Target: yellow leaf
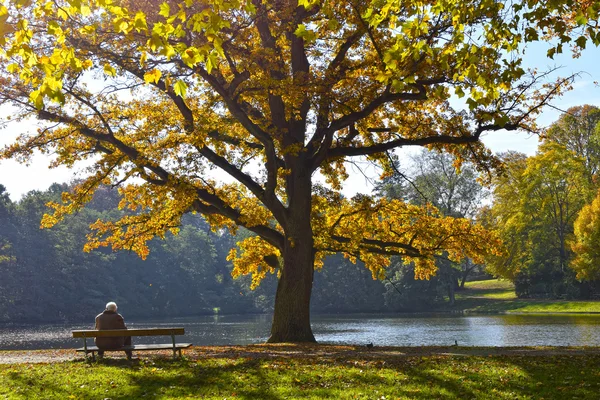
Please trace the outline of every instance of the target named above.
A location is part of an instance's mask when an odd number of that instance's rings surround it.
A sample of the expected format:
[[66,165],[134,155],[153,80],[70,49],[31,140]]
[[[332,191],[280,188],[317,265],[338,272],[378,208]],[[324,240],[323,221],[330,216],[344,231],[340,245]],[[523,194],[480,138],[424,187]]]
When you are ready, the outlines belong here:
[[162,75],[161,71],[157,69],[154,69],[144,74],[144,80],[148,83],[158,83]]
[[164,18],[168,18],[170,14],[170,8],[169,4],[166,3],[162,3],[160,6],[160,10],[159,15],[163,16]]
[[105,74],[112,77],[116,76],[116,71],[114,67],[113,67],[109,64],[105,64],[103,69]]

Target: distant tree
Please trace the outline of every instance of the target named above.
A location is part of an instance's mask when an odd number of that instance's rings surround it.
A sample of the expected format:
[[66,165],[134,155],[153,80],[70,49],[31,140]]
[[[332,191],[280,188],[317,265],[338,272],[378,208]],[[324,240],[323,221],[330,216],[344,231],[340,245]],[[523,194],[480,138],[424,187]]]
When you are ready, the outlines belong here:
[[441,211],[442,215],[473,219],[480,208],[483,201],[487,195],[487,191],[478,180],[479,174],[474,165],[470,163],[464,163],[457,170],[454,158],[445,153],[424,150],[411,157],[410,175],[410,183],[406,179],[403,185],[407,200],[414,204],[424,205],[428,203],[432,204]]
[[[484,200],[487,195],[487,191],[478,181],[479,174],[473,164],[464,163],[458,171],[452,156],[435,151],[423,150],[412,157],[406,173],[402,173],[397,165],[394,175],[384,180],[376,189],[380,194],[389,197],[403,199],[413,204],[424,205],[430,204],[436,207],[443,215],[463,218],[474,219]],[[461,287],[463,287],[468,275],[482,266],[472,262],[469,258],[465,257],[458,262],[452,263],[445,260],[438,260],[438,269],[442,269],[438,283],[445,286],[450,303],[454,304],[455,289],[459,287],[458,280],[459,272],[456,268],[460,269]],[[402,279],[406,280],[409,275],[404,274]],[[395,290],[392,286],[387,290]]]
[[16,228],[14,224],[14,206],[4,186],[0,184],[0,277],[0,321],[4,321],[8,319],[13,300],[11,283],[15,280],[14,267],[16,260],[14,252],[14,244],[16,237]]
[[569,108],[559,118],[556,122],[552,123],[544,136],[544,140],[558,143],[572,151],[584,159],[588,178],[592,182],[594,178],[600,170],[600,110],[597,106],[584,105]]
[[389,278],[384,281],[385,291],[383,295],[386,308],[390,310],[404,312],[429,311],[439,303],[444,302],[444,297],[447,293],[447,288],[445,282],[440,282],[442,278],[439,273],[427,280],[417,279],[415,274],[414,265],[405,265],[401,262],[395,262],[391,266],[388,272]]
[[371,312],[384,310],[383,283],[379,280],[374,280],[371,273],[359,262],[353,263],[339,254],[327,257],[324,261],[324,267],[319,271],[315,273],[313,299],[311,303],[312,310],[318,312],[347,312]]
[[[17,119],[35,117],[51,123],[3,151],[2,156],[26,160],[35,149],[58,154],[54,164],[70,166],[84,158],[94,161],[89,175],[43,219],[47,228],[87,203],[101,184],[121,185],[122,207],[135,212],[115,221],[98,221],[91,226],[97,234],[88,241],[87,251],[102,246],[134,250],[145,258],[151,238],[177,230],[183,214],[193,210],[203,214],[214,228],[243,226],[257,235],[247,239],[232,256],[235,273],[257,274],[278,269],[279,277],[270,342],[313,341],[309,310],[314,270],[327,255],[339,252],[363,261],[374,276],[381,276],[394,254],[413,260],[419,278],[435,274],[434,257],[445,250],[455,261],[465,253],[477,258],[494,249],[494,240],[482,229],[465,220],[441,217],[431,210],[395,201],[368,198],[344,199],[339,193],[346,175],[345,162],[364,156],[391,172],[386,152],[402,146],[434,146],[461,159],[477,160],[483,167],[494,167],[495,160],[479,140],[483,132],[515,129],[535,130],[534,117],[571,79],[542,87],[546,75],[524,72],[519,46],[539,39],[538,31],[556,39],[549,54],[562,51],[562,43],[572,42],[577,49],[599,41],[597,8],[586,1],[528,1],[526,13],[522,3],[492,0],[444,1],[289,1],[227,0],[150,2],[146,1],[83,0],[79,1],[11,0],[0,3],[0,101],[20,108]],[[209,171],[216,169],[230,176],[235,183],[217,182]],[[312,180],[318,171],[325,176],[330,189],[324,189]],[[465,100],[457,109],[449,100],[455,96]]]
[[7,263],[14,260],[11,250],[12,244],[11,244],[14,239],[15,233],[14,220],[14,208],[9,196],[4,186],[0,184],[0,263]]
[[526,244],[529,243],[528,236],[531,226],[522,223],[517,219],[522,215],[519,211],[523,197],[523,188],[525,184],[524,173],[527,167],[527,156],[522,153],[511,151],[501,155],[504,164],[503,173],[495,177],[493,181],[493,206],[484,210],[482,217],[486,226],[495,228],[502,238],[506,252],[500,256],[490,258],[486,260],[487,270],[493,274],[514,281],[517,275],[528,258],[529,250]]
[[574,224],[574,239],[571,245],[571,249],[576,254],[571,264],[572,268],[576,271],[578,279],[587,280],[600,280],[600,192],[591,203],[584,206],[580,212]]
[[573,236],[573,224],[578,213],[589,199],[592,192],[584,159],[557,143],[548,142],[541,145],[537,155],[527,158],[517,154],[508,154],[505,158],[507,174],[496,179],[494,187],[494,202],[491,212],[493,221],[508,250],[508,255],[491,259],[488,263],[489,270],[497,275],[513,280],[518,294],[525,295],[563,295],[570,286],[576,285],[573,271],[568,267],[572,256],[568,244]]

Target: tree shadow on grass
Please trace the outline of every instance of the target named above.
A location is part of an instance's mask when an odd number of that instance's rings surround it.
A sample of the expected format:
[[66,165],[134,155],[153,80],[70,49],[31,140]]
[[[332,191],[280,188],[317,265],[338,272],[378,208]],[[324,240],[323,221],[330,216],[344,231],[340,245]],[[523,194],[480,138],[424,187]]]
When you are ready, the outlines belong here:
[[[386,378],[374,379],[374,374],[354,373],[348,376],[363,385],[379,388],[378,393],[390,398],[437,399],[493,399],[497,398],[572,399],[598,399],[600,391],[600,375],[597,367],[600,363],[600,355],[583,356],[507,356],[473,357],[436,356],[428,357],[408,357],[387,362],[383,361],[369,363],[365,366],[380,371],[387,370],[394,373]],[[388,377],[397,376],[396,381]]]
[[135,360],[109,359],[89,364],[79,361],[31,367],[25,365],[12,367],[0,372],[0,381],[11,389],[8,398],[70,398],[86,399],[109,398],[113,399],[180,398],[231,398],[276,400],[286,398],[341,399],[359,398],[370,399],[484,399],[506,398],[583,399],[597,399],[600,392],[600,374],[596,371],[600,361],[599,354],[548,356],[497,355],[486,357],[438,356],[374,357],[366,354],[342,355],[338,354],[332,356],[261,358],[208,358],[175,360],[165,359]]
[[62,385],[58,382],[48,381],[37,376],[30,371],[26,370],[19,370],[17,371],[10,371],[2,376],[0,376],[0,397],[8,399],[53,398],[62,398],[67,399],[70,394],[70,390]]
[[218,365],[204,365],[200,363],[188,363],[184,373],[175,375],[159,376],[152,376],[144,375],[131,377],[130,384],[138,389],[131,392],[132,396],[141,397],[148,394],[149,390],[160,393],[165,388],[171,388],[169,395],[182,396],[191,395],[197,397],[231,397],[256,399],[275,400],[283,398],[276,392],[277,382],[272,382],[272,377],[268,377],[259,360],[242,360],[237,362]]

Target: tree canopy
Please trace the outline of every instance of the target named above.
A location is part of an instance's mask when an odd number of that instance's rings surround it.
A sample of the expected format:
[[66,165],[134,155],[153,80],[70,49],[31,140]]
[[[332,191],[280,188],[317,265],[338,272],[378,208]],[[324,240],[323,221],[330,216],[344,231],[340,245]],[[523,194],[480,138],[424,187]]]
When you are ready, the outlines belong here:
[[577,273],[577,278],[588,280],[596,280],[600,279],[600,270],[599,266],[600,256],[600,248],[597,243],[600,238],[600,196],[597,196],[591,203],[584,206],[580,212],[574,225],[574,230],[575,238],[571,244],[572,250],[576,253],[572,261],[571,266]]
[[[445,252],[456,261],[466,254],[477,260],[496,249],[494,237],[466,220],[440,216],[434,208],[409,205],[401,201],[363,197],[346,199],[339,194],[347,174],[345,162],[361,156],[381,166],[384,175],[392,173],[393,149],[405,146],[424,146],[453,154],[457,162],[472,160],[482,169],[495,168],[497,161],[479,140],[483,133],[505,129],[536,131],[535,118],[543,105],[569,86],[570,78],[548,83],[546,74],[523,70],[521,44],[551,37],[550,57],[573,38],[576,51],[590,42],[598,45],[598,3],[585,0],[517,3],[495,0],[370,1],[262,0],[153,1],[131,0],[3,0],[0,4],[0,101],[18,107],[17,119],[35,117],[47,122],[36,134],[22,137],[0,155],[26,161],[35,149],[56,154],[54,164],[71,166],[86,158],[93,163],[87,178],[44,217],[43,226],[51,226],[89,201],[100,184],[120,186],[122,208],[130,211],[118,220],[94,222],[86,248],[132,249],[144,257],[148,255],[147,240],[177,230],[184,212],[201,212],[214,229],[245,227],[256,234],[238,245],[242,252],[231,252],[236,274],[253,273],[257,283],[266,273],[277,271],[279,276],[271,341],[313,341],[308,308],[314,271],[325,255],[340,252],[353,260],[359,257],[377,278],[395,254],[416,262],[416,275],[426,278],[435,272],[435,256]],[[214,177],[215,170],[228,175],[233,182]],[[323,186],[313,181],[318,172],[326,178]]]
[[495,274],[513,280],[518,294],[525,296],[551,296],[586,297],[588,287],[577,280],[591,280],[597,277],[595,263],[595,241],[597,200],[589,204],[598,188],[598,169],[600,155],[597,151],[598,120],[597,107],[586,105],[568,109],[544,134],[544,140],[535,156],[527,157],[521,154],[509,153],[504,156],[506,173],[494,181],[494,203],[488,215],[507,248],[507,257],[495,257],[488,261],[488,269]]

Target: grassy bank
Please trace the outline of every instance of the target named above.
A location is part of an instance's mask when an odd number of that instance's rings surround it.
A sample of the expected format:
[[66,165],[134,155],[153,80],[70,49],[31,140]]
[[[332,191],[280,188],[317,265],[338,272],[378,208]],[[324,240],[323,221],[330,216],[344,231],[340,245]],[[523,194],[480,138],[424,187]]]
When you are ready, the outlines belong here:
[[186,359],[176,361],[156,356],[139,360],[109,359],[89,364],[81,360],[57,363],[0,365],[0,398],[16,399],[159,399],[207,398],[212,399],[280,399],[293,398],[328,399],[597,399],[600,392],[600,352],[596,349],[574,355],[492,355],[483,356],[421,355],[391,356],[392,350],[339,350],[334,354],[307,355],[301,348],[298,352],[291,351],[284,357],[274,356],[267,347],[250,354],[228,353],[208,356],[200,352],[192,352]]
[[473,313],[600,313],[600,301],[578,301],[556,300],[518,299],[515,294],[513,284],[507,281],[493,280],[484,281],[467,282],[465,286],[465,290],[457,292],[455,306],[451,309]]

